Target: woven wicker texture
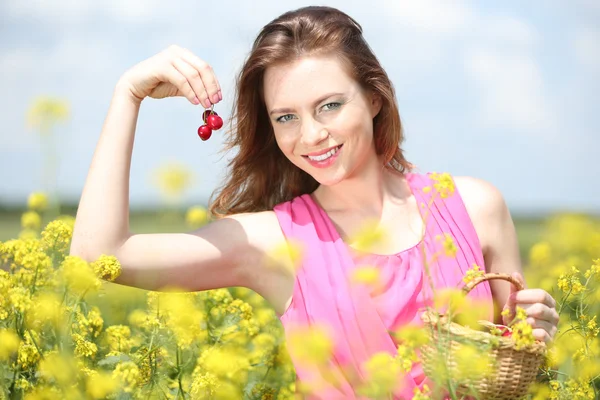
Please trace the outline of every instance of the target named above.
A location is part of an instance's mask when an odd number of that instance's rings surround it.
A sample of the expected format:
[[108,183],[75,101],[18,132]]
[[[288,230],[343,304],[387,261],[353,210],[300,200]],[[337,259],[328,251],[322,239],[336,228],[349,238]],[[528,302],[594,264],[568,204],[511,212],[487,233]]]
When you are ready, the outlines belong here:
[[[435,372],[441,369],[435,365],[443,362],[449,377],[457,388],[457,394],[466,395],[476,393],[480,399],[498,400],[519,399],[525,396],[531,384],[536,378],[538,371],[544,360],[546,352],[546,345],[542,342],[537,342],[524,348],[517,350],[514,340],[510,337],[500,337],[485,331],[481,331],[469,328],[448,320],[447,316],[430,310],[423,314],[422,318],[430,333],[431,344],[423,347],[421,351],[424,370],[427,376],[433,379]],[[455,355],[464,344],[474,344],[475,346],[489,349],[488,363],[493,372],[490,376],[474,376],[466,382],[453,379],[458,375],[458,364]],[[522,285],[508,274],[489,273],[475,279],[463,287],[463,291],[467,294],[478,284],[493,279],[501,279],[513,283],[519,290],[523,289]],[[438,345],[444,350],[444,356],[440,358]],[[481,325],[490,326],[490,322],[485,322]]]

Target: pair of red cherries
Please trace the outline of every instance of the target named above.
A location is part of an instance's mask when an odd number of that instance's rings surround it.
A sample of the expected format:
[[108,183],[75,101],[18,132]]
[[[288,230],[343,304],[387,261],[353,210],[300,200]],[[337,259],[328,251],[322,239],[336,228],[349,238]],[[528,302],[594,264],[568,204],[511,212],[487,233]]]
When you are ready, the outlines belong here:
[[202,120],[205,123],[198,128],[198,136],[204,141],[208,140],[212,136],[212,131],[220,129],[223,125],[223,121],[221,117],[214,111],[214,105],[209,109],[205,110],[202,115]]

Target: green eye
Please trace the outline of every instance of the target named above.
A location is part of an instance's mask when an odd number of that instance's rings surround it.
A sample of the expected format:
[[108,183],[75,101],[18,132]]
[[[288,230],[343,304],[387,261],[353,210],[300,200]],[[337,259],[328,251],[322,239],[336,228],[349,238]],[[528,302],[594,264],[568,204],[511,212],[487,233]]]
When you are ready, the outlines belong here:
[[276,119],[277,122],[281,123],[286,122],[292,119],[292,118],[287,119],[289,118],[286,117],[293,117],[293,115],[291,114],[286,114]]
[[[326,104],[322,107],[327,111],[328,111],[339,108],[341,105],[341,103],[337,102],[332,102],[327,104]],[[325,108],[328,107],[328,109]]]

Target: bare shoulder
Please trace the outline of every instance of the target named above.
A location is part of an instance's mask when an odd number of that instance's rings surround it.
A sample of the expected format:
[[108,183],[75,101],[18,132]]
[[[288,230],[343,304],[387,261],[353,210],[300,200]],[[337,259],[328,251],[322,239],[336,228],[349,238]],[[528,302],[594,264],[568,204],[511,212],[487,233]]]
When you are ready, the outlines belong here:
[[467,176],[455,176],[453,178],[458,192],[459,192],[479,237],[483,250],[488,248],[491,242],[500,229],[507,224],[512,225],[512,222],[505,199],[500,190],[491,183],[483,179]]
[[243,233],[247,236],[244,241],[247,245],[236,255],[236,264],[247,282],[246,286],[263,296],[273,307],[278,314],[282,314],[286,308],[293,291],[294,276],[294,263],[291,253],[282,250],[287,249],[286,245],[287,241],[274,211],[264,211],[253,213],[232,215],[224,218],[234,220],[241,225]]

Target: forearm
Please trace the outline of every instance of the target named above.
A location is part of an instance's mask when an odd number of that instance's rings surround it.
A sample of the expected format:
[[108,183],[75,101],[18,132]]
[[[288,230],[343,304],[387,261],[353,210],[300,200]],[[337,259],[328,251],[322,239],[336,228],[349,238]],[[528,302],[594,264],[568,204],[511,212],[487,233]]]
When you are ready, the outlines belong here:
[[71,254],[91,260],[102,254],[111,253],[120,246],[129,235],[129,182],[131,159],[137,121],[141,101],[132,96],[125,85],[121,82],[116,85],[106,118],[90,166],[79,204],[71,247]]

